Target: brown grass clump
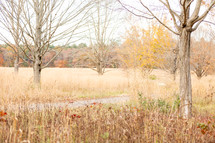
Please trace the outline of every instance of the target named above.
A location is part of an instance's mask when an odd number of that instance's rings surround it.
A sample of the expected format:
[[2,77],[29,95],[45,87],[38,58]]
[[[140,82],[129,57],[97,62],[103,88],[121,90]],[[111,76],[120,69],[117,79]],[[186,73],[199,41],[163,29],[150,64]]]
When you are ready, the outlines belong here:
[[175,117],[168,113],[162,113],[155,109],[151,110],[139,107],[125,106],[106,106],[95,103],[90,106],[80,109],[50,109],[43,111],[32,112],[28,110],[24,111],[10,112],[3,116],[6,120],[0,122],[1,126],[0,135],[0,142],[53,142],[58,142],[62,143],[71,142],[142,142],[167,142],[171,143],[176,142],[215,142],[215,117],[209,116],[199,116],[189,120],[185,120]]

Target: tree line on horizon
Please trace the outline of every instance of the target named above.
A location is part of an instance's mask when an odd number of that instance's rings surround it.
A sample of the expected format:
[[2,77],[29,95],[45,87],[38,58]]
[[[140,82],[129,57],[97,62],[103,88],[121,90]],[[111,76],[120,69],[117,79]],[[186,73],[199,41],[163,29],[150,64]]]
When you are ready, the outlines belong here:
[[[81,43],[79,44],[74,44],[70,46],[64,47],[51,45],[50,48],[50,49],[58,47],[59,49],[63,48],[63,49],[59,55],[50,63],[48,67],[68,68],[91,68],[95,66],[90,62],[89,57],[87,57],[86,51],[90,49],[89,48],[86,43]],[[3,44],[1,45],[0,46],[0,67],[14,67],[14,58],[15,58],[13,53],[11,50],[10,46],[6,45],[7,44]],[[112,62],[109,62],[106,67],[107,68],[121,68],[119,58],[117,58],[117,53],[115,48],[114,50],[110,51],[109,56],[110,54],[109,59],[112,59]],[[26,58],[24,56],[24,60],[20,59],[20,67],[32,67],[32,62]],[[43,61],[44,65],[45,64],[56,54],[53,52],[48,52],[44,58]]]
[[[158,26],[149,26],[147,30],[134,25],[126,32],[123,43],[119,43],[115,42],[115,47],[108,51],[108,59],[105,68],[122,68],[126,69],[133,68],[139,68],[144,74],[148,74],[154,69],[162,69],[167,71],[175,76],[178,66],[177,40],[171,37],[171,34],[162,27]],[[59,55],[50,63],[48,67],[67,68],[95,68],[96,64],[91,61],[88,53],[92,52],[90,47],[85,43],[78,44],[73,44],[66,47],[56,46],[52,45],[48,48],[52,49],[54,48],[63,49]],[[207,75],[215,73],[215,44],[211,40],[209,41],[202,37],[203,38],[197,39],[193,39],[192,45],[191,56],[191,69],[196,75],[199,79]],[[14,55],[9,45],[3,44],[0,47],[0,67],[14,67]],[[32,67],[32,62],[26,58],[24,60],[20,59],[20,67]],[[44,57],[43,62],[45,65],[56,53],[51,51],[46,53]],[[153,53],[150,49],[155,51]],[[146,32],[146,35],[142,34]]]

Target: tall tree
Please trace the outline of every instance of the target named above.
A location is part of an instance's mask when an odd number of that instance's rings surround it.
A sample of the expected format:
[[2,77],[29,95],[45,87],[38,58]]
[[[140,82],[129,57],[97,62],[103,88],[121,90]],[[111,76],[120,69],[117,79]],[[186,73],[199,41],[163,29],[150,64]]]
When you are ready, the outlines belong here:
[[161,18],[159,18],[158,12],[154,11],[156,8],[150,5],[146,1],[142,0],[138,0],[132,3],[138,2],[138,6],[135,7],[131,4],[126,2],[122,0],[117,1],[126,9],[135,15],[141,17],[151,19],[155,19],[161,24],[169,30],[175,34],[179,36],[179,58],[180,80],[180,101],[181,99],[180,106],[180,115],[185,118],[190,118],[192,115],[192,90],[191,86],[190,63],[190,51],[191,37],[191,33],[196,30],[214,6],[215,4],[215,0],[206,1],[200,0],[179,0],[175,1],[165,0],[154,0],[153,3],[158,3],[164,7],[167,12],[169,18],[170,16],[174,25],[174,29],[170,26],[163,22]]
[[[66,45],[70,43],[75,34],[82,32],[76,30],[83,25],[83,21],[86,17],[87,12],[87,8],[91,5],[91,1],[77,0],[73,0],[69,1],[65,0],[24,0],[22,7],[22,12],[21,21],[22,41],[26,48],[28,52],[22,48],[22,50],[25,54],[33,63],[34,81],[35,83],[40,85],[41,77],[41,70],[46,67],[58,56],[62,49],[49,48],[51,44],[59,42],[63,45]],[[45,66],[42,62],[45,54],[50,51],[55,51],[56,53]]]
[[89,36],[90,42],[90,46],[87,54],[87,58],[91,60],[92,65],[96,67],[91,69],[95,70],[99,75],[103,75],[108,64],[111,62],[109,57],[112,50],[115,46],[115,42],[113,41],[113,37],[117,27],[116,20],[117,16],[114,11],[116,7],[116,3],[112,0],[96,0],[95,3],[95,7],[91,9],[91,15],[89,18],[90,20],[89,25],[90,29],[89,32],[90,38]]

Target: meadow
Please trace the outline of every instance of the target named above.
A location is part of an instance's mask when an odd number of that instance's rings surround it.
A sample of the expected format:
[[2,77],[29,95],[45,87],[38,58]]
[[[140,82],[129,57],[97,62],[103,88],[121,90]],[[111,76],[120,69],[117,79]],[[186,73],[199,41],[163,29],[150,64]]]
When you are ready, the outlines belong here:
[[[42,76],[41,89],[36,88],[33,83],[33,72],[31,68],[21,68],[18,75],[13,75],[13,68],[0,68],[0,80],[1,84],[0,89],[0,142],[63,142],[157,142],[215,142],[215,75],[209,75],[198,80],[194,74],[192,75],[193,97],[193,118],[188,120],[183,119],[177,116],[177,109],[179,104],[178,97],[178,86],[179,78],[177,75],[175,82],[168,72],[161,70],[154,70],[148,77],[144,77],[138,72],[134,70],[110,69],[102,76],[98,76],[97,73],[90,69],[66,68],[47,68],[42,71]],[[49,108],[41,111],[23,110],[19,109],[15,110],[8,110],[8,107],[17,104],[26,106],[33,103],[45,103],[74,102],[78,100],[82,100],[99,98],[120,96],[125,95],[130,96],[130,101],[125,103],[113,104],[103,104],[95,103],[89,106],[73,109],[65,107],[58,109]]]
[[21,68],[18,76],[13,74],[13,68],[0,68],[0,75],[1,87],[0,91],[1,95],[1,104],[9,104],[26,102],[30,103],[47,102],[55,102],[75,100],[98,98],[112,96],[117,96],[124,93],[127,93],[128,85],[127,78],[123,72],[119,70],[112,70],[103,76],[98,76],[96,72],[95,72],[90,69],[80,69],[58,68],[48,68],[43,70],[42,73],[41,89],[38,90],[33,83],[33,70],[30,68]]

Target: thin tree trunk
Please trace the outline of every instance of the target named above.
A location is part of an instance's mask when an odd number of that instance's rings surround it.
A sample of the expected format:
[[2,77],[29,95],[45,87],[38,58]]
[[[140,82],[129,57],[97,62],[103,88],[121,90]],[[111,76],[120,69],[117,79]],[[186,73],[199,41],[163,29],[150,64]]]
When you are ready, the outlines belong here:
[[14,52],[15,54],[14,66],[14,70],[15,74],[18,74],[19,70],[19,66],[20,62],[19,64],[20,60],[20,54],[19,43],[17,39],[16,38],[15,44],[16,42],[16,50],[18,51]]
[[173,75],[173,79],[175,82],[176,78],[176,74],[178,67],[178,62],[177,64],[178,58],[178,45],[175,49],[174,48],[172,52],[173,56],[173,60],[172,63],[173,61],[172,65],[171,74]]
[[14,61],[14,70],[15,74],[18,74],[19,68],[19,54],[17,54]]
[[188,117],[189,119],[192,115],[192,90],[191,83],[190,64],[190,46],[191,38],[190,40],[191,34],[191,32],[190,32],[184,28],[183,30],[182,28],[182,32],[180,36],[179,48],[180,66],[180,102],[181,100],[180,107],[180,116],[187,119]]
[[173,76],[172,77],[173,81],[177,80],[176,79],[176,73],[175,73],[171,75]]
[[173,77],[174,82],[176,78],[177,66],[177,55],[175,53],[174,57],[172,69],[171,73],[173,76]]

